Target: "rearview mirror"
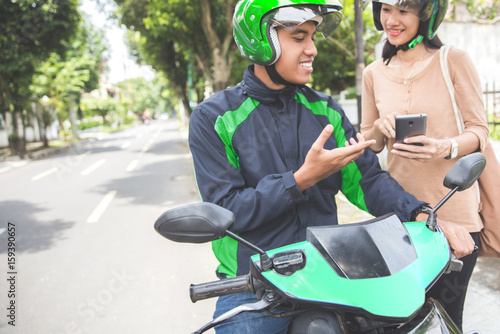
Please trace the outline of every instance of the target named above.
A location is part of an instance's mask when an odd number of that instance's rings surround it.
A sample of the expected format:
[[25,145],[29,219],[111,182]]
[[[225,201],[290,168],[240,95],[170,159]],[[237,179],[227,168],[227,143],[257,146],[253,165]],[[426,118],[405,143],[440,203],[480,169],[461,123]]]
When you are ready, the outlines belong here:
[[479,177],[484,169],[486,164],[486,159],[483,154],[476,152],[461,158],[455,163],[447,174],[445,178],[443,183],[446,188],[453,189],[458,187],[457,191],[462,191],[471,187],[474,183]]
[[434,207],[427,220],[427,226],[430,230],[435,231],[437,230],[437,217],[436,213],[439,209],[455,192],[464,190],[470,188],[479,177],[485,168],[486,163],[486,159],[483,154],[476,152],[459,159],[452,167],[445,177],[443,182],[444,186],[452,190]]
[[154,227],[157,232],[164,237],[175,242],[188,243],[203,243],[219,239],[226,235],[226,230],[234,223],[235,217],[232,212],[215,204],[206,202],[207,203],[198,203],[187,205],[169,210],[162,214],[155,222]]

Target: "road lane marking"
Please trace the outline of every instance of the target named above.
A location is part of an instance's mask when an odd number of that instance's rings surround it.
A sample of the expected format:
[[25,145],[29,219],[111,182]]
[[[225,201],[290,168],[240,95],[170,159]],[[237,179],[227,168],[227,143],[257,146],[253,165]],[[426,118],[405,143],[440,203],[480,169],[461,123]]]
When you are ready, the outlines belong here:
[[121,145],[121,149],[126,149],[129,145],[130,147],[131,142],[129,141]]
[[78,158],[82,159],[89,155],[89,154],[92,152],[88,151],[83,153],[79,155],[78,154]]
[[138,163],[138,160],[133,160],[128,166],[126,169],[127,172],[129,172],[133,171],[136,167]]
[[81,175],[84,176],[88,175],[91,173],[106,162],[106,160],[105,159],[101,159],[87,168],[81,172]]
[[58,169],[57,167],[53,167],[48,170],[37,175],[31,178],[32,181],[37,181],[41,179],[58,171]]
[[150,139],[150,140],[143,148],[140,153],[141,154],[145,153],[150,147],[154,142],[154,139]]
[[104,197],[98,205],[94,210],[87,220],[87,223],[94,223],[98,222],[100,218],[111,202],[114,198],[117,192],[118,191],[109,191]]

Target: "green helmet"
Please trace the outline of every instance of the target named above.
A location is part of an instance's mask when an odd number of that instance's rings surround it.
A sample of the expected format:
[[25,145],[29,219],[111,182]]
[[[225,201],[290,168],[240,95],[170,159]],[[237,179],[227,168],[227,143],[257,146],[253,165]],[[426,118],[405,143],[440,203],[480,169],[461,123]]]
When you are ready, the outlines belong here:
[[338,0],[241,0],[236,6],[233,18],[233,37],[243,57],[258,65],[270,65],[275,63],[281,55],[281,49],[277,38],[276,27],[281,27],[290,30],[307,21],[313,21],[317,23],[317,31],[327,38],[340,24],[342,17],[340,11],[343,7]]
[[405,10],[419,18],[421,22],[428,23],[429,25],[427,36],[430,40],[435,36],[439,26],[443,21],[448,8],[448,0],[373,0],[373,16],[375,27],[382,32],[383,28],[380,19],[381,8],[382,4],[385,4],[396,7],[400,9]]

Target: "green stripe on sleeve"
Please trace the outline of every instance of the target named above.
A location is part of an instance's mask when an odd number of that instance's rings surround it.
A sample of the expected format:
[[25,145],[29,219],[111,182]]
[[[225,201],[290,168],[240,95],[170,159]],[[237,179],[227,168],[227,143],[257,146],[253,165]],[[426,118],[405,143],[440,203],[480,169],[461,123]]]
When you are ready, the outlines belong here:
[[215,130],[225,145],[226,154],[229,162],[237,169],[239,169],[239,158],[236,153],[232,144],[232,138],[237,128],[259,104],[259,102],[251,98],[247,98],[241,105],[239,108],[233,111],[228,111],[224,113],[224,115],[218,117],[214,126]]
[[[232,142],[234,134],[240,124],[244,122],[251,113],[259,104],[259,102],[248,97],[240,106],[239,108],[233,111],[228,111],[217,118],[214,128],[224,144],[227,158],[230,164],[239,170],[239,158],[234,149]],[[218,272],[227,275],[227,277],[235,277],[237,272],[237,258],[238,242],[228,236],[212,242],[212,248],[213,252],[220,264],[217,269]]]

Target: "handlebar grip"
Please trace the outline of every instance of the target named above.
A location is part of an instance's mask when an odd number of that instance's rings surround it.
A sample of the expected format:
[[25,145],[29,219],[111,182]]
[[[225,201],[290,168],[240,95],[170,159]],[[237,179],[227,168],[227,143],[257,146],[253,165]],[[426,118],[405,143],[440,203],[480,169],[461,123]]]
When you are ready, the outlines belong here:
[[220,296],[238,293],[243,292],[252,291],[252,287],[249,275],[245,275],[243,276],[239,276],[232,278],[223,279],[216,281],[209,282],[195,285],[193,284],[190,285],[190,297],[193,303],[197,301]]

